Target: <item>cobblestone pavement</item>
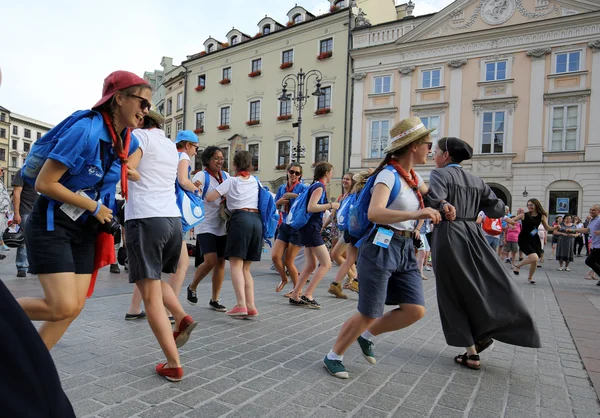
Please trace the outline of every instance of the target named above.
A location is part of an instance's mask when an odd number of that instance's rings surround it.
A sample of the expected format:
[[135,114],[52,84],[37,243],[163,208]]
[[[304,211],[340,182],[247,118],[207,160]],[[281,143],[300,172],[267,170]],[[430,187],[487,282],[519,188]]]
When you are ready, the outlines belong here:
[[[482,355],[482,371],[472,371],[454,364],[452,358],[465,350],[445,345],[437,309],[434,276],[424,283],[427,313],[422,320],[405,330],[377,337],[374,348],[378,363],[372,367],[363,358],[356,343],[346,354],[344,362],[350,373],[349,380],[334,379],[323,369],[322,359],[331,347],[344,320],[355,312],[357,296],[352,293],[347,301],[332,298],[325,292],[336,267],[324,279],[315,296],[323,306],[323,310],[311,310],[289,306],[284,298],[274,292],[279,277],[268,271],[267,261],[255,265],[256,296],[260,316],[255,320],[236,320],[208,309],[210,278],[199,286],[200,305],[193,307],[184,302],[184,307],[200,323],[189,342],[180,350],[186,375],[181,383],[170,383],[154,374],[154,366],[164,359],[146,321],[128,322],[122,319],[129,304],[131,288],[124,274],[114,275],[102,270],[98,291],[52,353],[65,389],[79,417],[262,417],[457,417],[597,417],[600,413],[600,403],[554,294],[585,295],[591,303],[600,300],[600,287],[582,278],[587,271],[581,258],[577,258],[570,273],[556,271],[557,263],[548,261],[537,274],[538,286],[527,285],[525,268],[515,280],[538,325],[543,344],[539,351],[497,343]],[[0,264],[0,275],[15,295],[40,295],[39,285],[34,277],[14,279],[14,259],[10,256]],[[222,294],[222,302],[229,307],[235,302],[230,282],[226,280]],[[583,339],[600,340],[600,329],[592,327]]]

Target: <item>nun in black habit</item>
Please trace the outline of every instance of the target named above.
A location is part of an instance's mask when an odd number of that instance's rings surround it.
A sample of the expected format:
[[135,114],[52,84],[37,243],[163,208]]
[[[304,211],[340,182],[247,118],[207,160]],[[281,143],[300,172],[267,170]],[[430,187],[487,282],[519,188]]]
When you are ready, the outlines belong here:
[[438,303],[443,331],[447,342],[451,346],[466,347],[466,353],[455,357],[455,362],[472,369],[480,369],[479,353],[491,345],[494,339],[509,344],[535,348],[540,348],[540,339],[536,326],[508,272],[499,258],[488,244],[480,228],[476,223],[477,215],[481,211],[491,218],[502,218],[505,214],[505,205],[482,179],[462,169],[459,163],[472,157],[472,148],[459,138],[443,138],[438,141],[434,156],[436,167],[430,174],[429,192],[426,199],[428,206],[442,210],[450,204],[456,217],[453,221],[445,220],[434,229],[432,249],[433,269],[435,273]]

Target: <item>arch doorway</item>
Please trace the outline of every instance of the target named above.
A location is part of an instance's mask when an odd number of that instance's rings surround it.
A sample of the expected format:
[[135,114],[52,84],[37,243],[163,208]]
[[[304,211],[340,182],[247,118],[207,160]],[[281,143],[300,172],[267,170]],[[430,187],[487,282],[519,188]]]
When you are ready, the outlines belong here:
[[495,194],[497,198],[498,198],[504,202],[506,206],[511,207],[512,201],[512,197],[509,191],[503,186],[498,184],[494,184],[490,183],[489,185],[492,190]]

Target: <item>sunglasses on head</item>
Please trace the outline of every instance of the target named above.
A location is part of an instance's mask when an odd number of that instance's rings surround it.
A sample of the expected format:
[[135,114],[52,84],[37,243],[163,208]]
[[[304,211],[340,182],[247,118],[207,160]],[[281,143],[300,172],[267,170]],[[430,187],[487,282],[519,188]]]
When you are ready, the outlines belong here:
[[301,176],[302,173],[297,171],[291,170],[288,171],[290,175]]
[[140,103],[142,110],[148,109],[148,111],[150,110],[151,106],[150,102],[146,99],[142,97],[136,95],[132,95],[130,96],[140,100]]

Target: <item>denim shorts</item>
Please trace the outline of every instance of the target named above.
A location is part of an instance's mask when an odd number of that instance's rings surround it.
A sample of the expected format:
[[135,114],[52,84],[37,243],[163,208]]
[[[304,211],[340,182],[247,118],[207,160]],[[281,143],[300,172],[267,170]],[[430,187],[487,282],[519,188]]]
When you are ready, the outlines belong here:
[[485,235],[486,240],[491,247],[494,251],[497,250],[499,245],[500,241],[499,237],[495,237],[487,235]]
[[302,246],[299,235],[298,230],[294,229],[289,225],[282,223],[279,227],[276,239],[297,246]]
[[360,290],[358,298],[358,311],[365,316],[376,319],[384,314],[384,305],[391,305],[412,304],[424,306],[424,295],[422,283],[422,277],[416,260],[412,238],[405,238],[394,235],[388,249],[373,244],[375,233],[374,231],[365,242],[359,247],[359,251],[357,264],[359,285]]

